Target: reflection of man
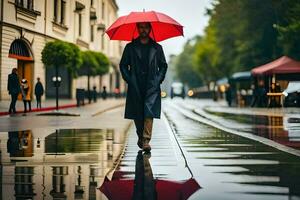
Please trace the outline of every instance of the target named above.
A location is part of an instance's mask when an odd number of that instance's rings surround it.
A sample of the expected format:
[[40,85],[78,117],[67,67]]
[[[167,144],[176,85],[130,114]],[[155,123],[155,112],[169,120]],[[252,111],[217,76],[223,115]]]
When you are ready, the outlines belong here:
[[139,151],[136,159],[134,187],[133,195],[132,200],[153,200],[157,199],[157,194],[155,184],[151,167],[149,160],[151,156],[149,153],[143,154],[142,151]]
[[12,73],[8,75],[8,80],[7,89],[9,93],[11,96],[11,101],[9,109],[9,113],[16,113],[16,103],[18,96],[18,95],[20,92],[20,86],[19,79],[17,73],[17,68],[13,68],[12,71]]
[[160,45],[150,38],[151,28],[151,24],[147,22],[137,23],[137,29],[139,33],[139,37],[126,45],[120,63],[120,70],[123,78],[128,84],[125,113],[125,118],[134,120],[137,131],[138,138],[138,146],[145,151],[150,151],[151,147],[149,143],[151,139],[152,133],[153,118],[160,118],[161,108],[161,98],[160,94],[161,92],[160,85],[164,80],[167,69],[167,65],[162,47]]

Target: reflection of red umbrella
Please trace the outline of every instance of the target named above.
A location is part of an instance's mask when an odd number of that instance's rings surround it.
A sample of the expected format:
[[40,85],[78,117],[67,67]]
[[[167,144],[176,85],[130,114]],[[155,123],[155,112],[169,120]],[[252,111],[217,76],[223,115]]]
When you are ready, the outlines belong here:
[[[168,199],[177,200],[186,200],[195,192],[200,188],[199,184],[192,178],[183,182],[178,182],[166,180],[156,180],[156,184],[157,200],[164,200]],[[109,200],[130,200],[132,199],[134,184],[134,180],[114,180],[110,181],[106,178],[104,182],[100,188],[99,188],[102,193],[104,193]]]
[[183,26],[176,21],[170,17],[162,13],[152,11],[144,12],[132,12],[128,15],[120,17],[109,27],[106,31],[111,40],[121,40],[130,41],[138,37],[138,32],[136,26],[136,22],[150,22],[152,26],[152,30],[149,36],[154,40],[158,42],[169,38],[183,35]]

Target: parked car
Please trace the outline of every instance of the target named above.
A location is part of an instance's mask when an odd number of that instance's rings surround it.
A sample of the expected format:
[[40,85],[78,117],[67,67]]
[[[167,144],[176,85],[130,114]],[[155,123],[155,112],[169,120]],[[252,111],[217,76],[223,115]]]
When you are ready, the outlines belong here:
[[289,82],[288,87],[284,91],[283,93],[285,97],[284,102],[284,106],[287,107],[300,107],[300,82],[296,81],[292,82]]
[[177,96],[183,98],[184,100],[185,96],[185,92],[184,85],[180,82],[174,82],[173,84],[172,82],[171,89],[171,99]]

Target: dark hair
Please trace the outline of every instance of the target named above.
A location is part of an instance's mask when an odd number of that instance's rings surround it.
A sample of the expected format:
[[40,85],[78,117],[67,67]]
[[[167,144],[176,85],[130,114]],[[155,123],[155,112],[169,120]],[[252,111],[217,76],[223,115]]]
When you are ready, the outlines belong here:
[[150,22],[138,22],[136,23],[137,27],[141,24],[144,23],[148,25],[150,29],[151,27],[152,29],[152,26]]
[[17,72],[17,68],[13,68],[12,71],[12,73],[16,73]]

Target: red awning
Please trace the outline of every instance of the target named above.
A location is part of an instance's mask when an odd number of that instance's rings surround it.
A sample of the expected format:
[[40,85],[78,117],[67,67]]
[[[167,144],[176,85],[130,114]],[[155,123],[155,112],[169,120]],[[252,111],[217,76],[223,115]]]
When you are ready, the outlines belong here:
[[283,56],[271,62],[261,66],[255,68],[251,70],[251,72],[253,76],[262,75],[282,74],[300,73],[300,62],[298,61],[296,61],[286,56]]

